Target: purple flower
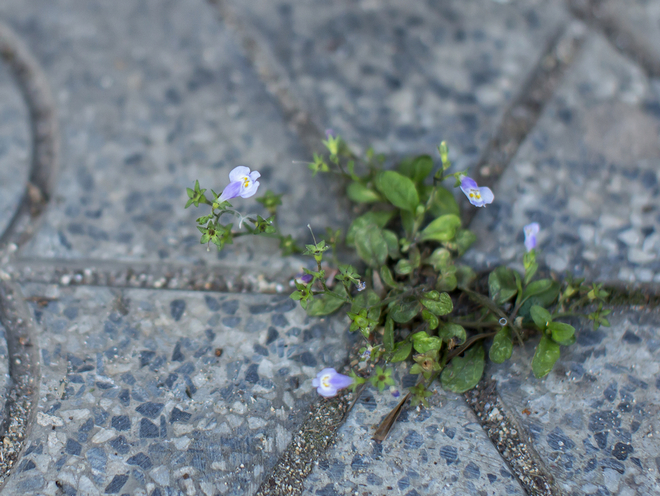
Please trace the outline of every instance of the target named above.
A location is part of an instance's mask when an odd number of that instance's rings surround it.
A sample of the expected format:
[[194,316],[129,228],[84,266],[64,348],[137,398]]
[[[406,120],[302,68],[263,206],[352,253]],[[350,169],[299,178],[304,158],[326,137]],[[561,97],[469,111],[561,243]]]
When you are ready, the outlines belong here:
[[390,386],[389,390],[390,390],[391,395],[395,398],[399,398],[400,394],[400,391],[394,386]]
[[329,128],[325,130],[326,139],[328,139],[335,136],[334,130],[330,128]]
[[460,187],[470,202],[472,204],[478,207],[482,207],[493,202],[494,196],[489,187],[479,187],[476,181],[464,175],[461,179]]
[[540,231],[540,227],[538,223],[534,222],[524,226],[524,234],[525,238],[524,242],[527,252],[528,252],[535,248],[537,244],[537,240],[536,236]]
[[361,292],[362,291],[366,289],[366,282],[362,281],[360,281],[357,285],[357,291]]
[[256,171],[250,173],[250,168],[243,166],[238,166],[232,170],[229,174],[230,183],[224,189],[218,200],[219,203],[239,196],[243,198],[248,198],[252,196],[256,193],[260,183],[256,180],[260,177],[260,173]]
[[302,284],[308,284],[313,280],[313,276],[311,274],[307,274],[297,273],[295,277],[296,282],[298,282]]
[[346,388],[353,384],[354,379],[348,376],[339,373],[333,368],[327,368],[319,372],[312,382],[313,387],[317,388],[318,394],[325,397],[332,397],[337,394],[338,390]]

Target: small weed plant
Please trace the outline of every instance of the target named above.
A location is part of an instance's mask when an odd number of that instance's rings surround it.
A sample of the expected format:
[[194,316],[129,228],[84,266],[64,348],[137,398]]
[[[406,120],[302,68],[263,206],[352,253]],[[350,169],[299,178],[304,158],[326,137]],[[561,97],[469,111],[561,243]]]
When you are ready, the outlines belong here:
[[[599,284],[588,284],[567,274],[559,280],[538,276],[537,242],[540,226],[535,223],[525,226],[524,273],[503,265],[480,277],[468,266],[460,263],[461,256],[476,241],[476,234],[462,226],[458,204],[450,188],[460,188],[474,208],[484,207],[495,200],[490,188],[480,186],[464,172],[452,172],[446,143],[439,144],[437,162],[428,154],[405,159],[386,171],[383,158],[369,149],[364,157],[357,157],[340,137],[328,132],[323,155],[317,154],[308,165],[313,174],[336,174],[345,182],[347,199],[357,204],[360,215],[353,220],[344,236],[340,230],[327,228],[324,238],[302,247],[290,236],[280,233],[276,218],[282,195],[267,191],[259,200],[268,216],[242,216],[228,200],[251,197],[258,191],[260,174],[242,166],[231,171],[229,184],[220,195],[211,190],[211,198],[197,181],[193,189],[188,188],[188,206],[209,205],[210,213],[197,219],[202,244],[213,244],[220,250],[241,235],[266,235],[277,239],[283,256],[302,254],[314,258],[315,265],[297,276],[292,296],[310,316],[323,316],[344,310],[350,322],[350,330],[362,335],[361,366],[347,376],[326,368],[312,382],[321,396],[332,397],[341,389],[370,382],[373,386],[399,396],[392,376],[392,364],[409,361],[409,373],[419,375],[415,386],[409,390],[397,409],[410,397],[413,405],[428,405],[429,385],[438,378],[444,389],[461,394],[475,387],[483,374],[486,358],[498,364],[511,358],[513,346],[533,338],[537,343],[531,366],[536,377],[546,377],[560,357],[561,348],[575,343],[575,328],[561,319],[576,316],[578,310],[590,306],[595,311],[585,316],[593,322],[594,329],[609,324],[603,302],[608,295]],[[363,263],[358,266],[340,263],[338,255],[352,249]],[[222,219],[238,219],[237,225]]]

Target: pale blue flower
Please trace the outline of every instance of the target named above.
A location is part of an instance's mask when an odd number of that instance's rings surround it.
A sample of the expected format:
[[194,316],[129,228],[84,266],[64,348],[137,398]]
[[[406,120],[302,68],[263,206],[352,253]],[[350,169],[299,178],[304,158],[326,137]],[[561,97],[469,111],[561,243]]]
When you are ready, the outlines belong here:
[[260,177],[260,173],[256,171],[250,173],[250,168],[243,166],[238,166],[232,170],[229,174],[230,183],[225,187],[221,195],[218,199],[220,203],[234,198],[239,196],[243,198],[248,198],[252,196],[256,193],[260,183],[256,180]]
[[337,394],[338,390],[346,388],[353,384],[354,379],[348,376],[339,373],[333,368],[327,368],[319,372],[312,382],[313,387],[317,388],[318,394],[325,397],[332,397]]
[[535,248],[537,244],[537,240],[536,236],[540,231],[540,224],[534,222],[524,226],[524,235],[525,239],[524,242],[527,252],[528,252]]
[[400,396],[400,391],[394,386],[390,386],[389,390],[390,390],[391,395],[395,398],[399,398]]
[[362,281],[360,281],[357,285],[357,290],[360,292],[366,289],[366,282]]
[[464,175],[461,179],[460,187],[470,202],[472,204],[478,207],[482,207],[493,202],[494,196],[489,187],[479,187],[476,181]]

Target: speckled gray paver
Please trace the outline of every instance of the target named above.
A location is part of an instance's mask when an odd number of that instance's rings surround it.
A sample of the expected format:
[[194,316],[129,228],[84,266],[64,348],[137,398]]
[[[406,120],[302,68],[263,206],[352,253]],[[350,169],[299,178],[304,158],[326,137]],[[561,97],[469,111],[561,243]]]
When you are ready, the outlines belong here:
[[318,495],[391,494],[412,496],[473,494],[504,495],[521,495],[525,494],[488,438],[474,414],[460,396],[437,389],[430,401],[431,409],[412,409],[404,411],[387,439],[381,443],[371,440],[375,428],[398,402],[387,392],[382,394],[373,389],[366,389],[338,433],[336,444],[326,452],[326,457],[318,462],[307,479],[303,495],[308,496]]
[[532,435],[535,447],[567,495],[647,495],[660,493],[660,419],[659,391],[660,387],[660,314],[656,312],[627,310],[614,312],[610,319],[612,327],[593,331],[589,324],[579,326],[576,345],[562,349],[562,356],[551,373],[543,380],[534,379],[530,365],[534,342],[522,349],[516,347],[511,360],[500,366],[491,366],[487,373],[492,373],[498,384],[498,390],[509,410]]
[[480,233],[479,243],[468,257],[469,261],[481,266],[500,261],[520,260],[524,251],[522,227],[530,222],[538,222],[542,230],[539,240],[540,255],[548,267],[559,272],[569,270],[596,280],[660,282],[660,87],[646,77],[640,67],[625,59],[600,35],[592,34],[566,78],[495,189],[496,202],[477,215],[471,228]]
[[0,60],[0,236],[4,233],[16,212],[25,193],[30,170],[30,130],[27,109],[19,89],[15,84],[6,65]]
[[615,40],[621,36],[626,38],[625,47],[629,55],[635,57],[641,55],[646,65],[651,66],[655,76],[659,76],[660,60],[660,2],[656,0],[603,0],[583,2],[575,0],[571,0],[578,12],[584,12],[585,7],[592,7],[591,15],[597,17],[599,24],[603,25],[614,32]]
[[[326,183],[311,181],[304,163],[292,163],[310,158],[287,128],[277,106],[218,18],[215,10],[205,0],[192,0],[187,3],[131,0],[112,5],[100,0],[40,0],[27,4],[19,0],[10,0],[0,5],[0,14],[18,32],[43,66],[57,104],[62,136],[61,172],[55,195],[40,230],[23,252],[26,256],[115,260],[160,260],[184,262],[205,261],[212,263],[216,256],[201,249],[194,219],[209,212],[201,209],[182,209],[187,199],[185,189],[199,179],[203,186],[220,191],[227,184],[229,171],[239,164],[261,171],[261,192],[270,189],[285,195],[281,221],[284,228],[304,238],[308,222],[322,230],[336,210]],[[257,265],[254,253],[273,254],[277,243],[248,241],[229,246],[223,254],[232,264]],[[253,199],[234,202],[241,211],[265,213]],[[317,201],[308,202],[308,194]]]
[[363,149],[371,145],[386,153],[432,153],[442,139],[447,140],[456,154],[457,165],[464,166],[474,163],[490,138],[504,111],[537,63],[547,44],[568,17],[560,2],[529,0],[501,3],[490,0],[431,2],[409,2],[372,0],[321,2],[314,0],[221,0],[232,7],[244,24],[251,27],[250,35],[259,42],[290,85],[289,91],[321,129],[331,128],[340,133],[352,144]]
[[287,445],[309,402],[317,398],[310,384],[319,367],[340,365],[345,353],[345,326],[335,321],[311,320],[285,296],[229,295],[140,290],[117,291],[101,288],[63,288],[34,284],[24,288],[40,331],[41,383],[36,422],[26,444],[27,449],[2,494],[62,494],[58,488],[65,488],[65,494],[101,494],[164,495],[168,494],[241,495],[253,493]]

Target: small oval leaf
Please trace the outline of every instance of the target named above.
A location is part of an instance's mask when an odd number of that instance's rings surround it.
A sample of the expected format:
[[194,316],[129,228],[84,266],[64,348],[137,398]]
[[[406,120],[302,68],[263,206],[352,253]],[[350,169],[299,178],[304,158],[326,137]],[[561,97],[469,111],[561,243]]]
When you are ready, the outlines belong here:
[[455,357],[443,371],[441,375],[441,381],[444,389],[457,393],[463,393],[473,388],[479,381],[483,373],[485,353],[481,344],[477,344],[468,350],[463,357]]

